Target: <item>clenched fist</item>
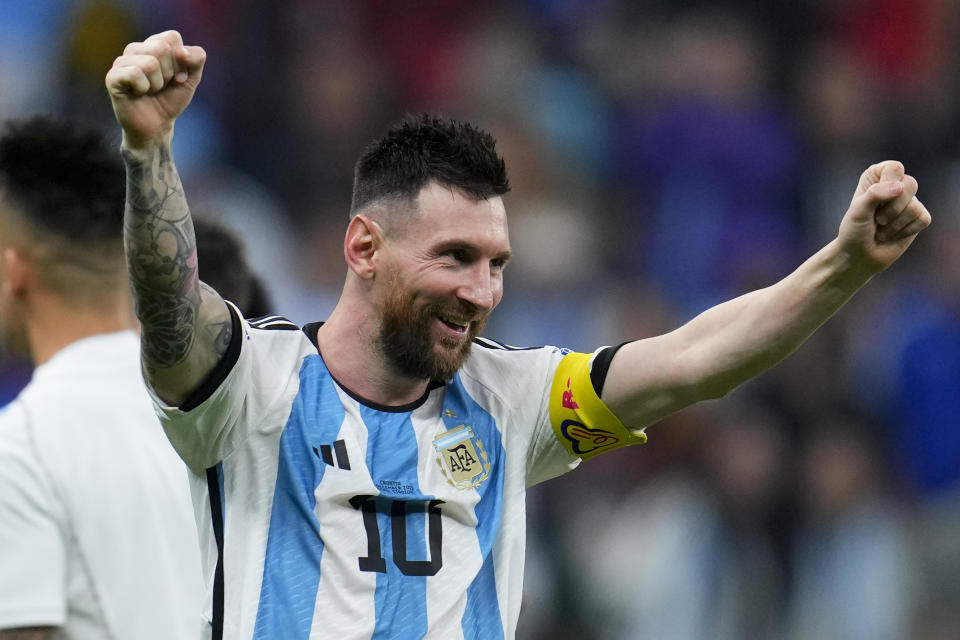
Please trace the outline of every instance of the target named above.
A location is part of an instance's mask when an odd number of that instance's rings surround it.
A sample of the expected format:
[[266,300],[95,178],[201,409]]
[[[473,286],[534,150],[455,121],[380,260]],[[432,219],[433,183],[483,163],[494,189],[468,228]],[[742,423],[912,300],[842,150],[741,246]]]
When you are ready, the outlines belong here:
[[128,44],[122,55],[115,60],[105,79],[115,115],[123,130],[123,146],[130,149],[141,149],[159,142],[169,143],[172,138],[174,121],[189,104],[200,81],[206,57],[205,51],[200,46],[185,46],[179,32],[171,30],[148,37],[145,41]]

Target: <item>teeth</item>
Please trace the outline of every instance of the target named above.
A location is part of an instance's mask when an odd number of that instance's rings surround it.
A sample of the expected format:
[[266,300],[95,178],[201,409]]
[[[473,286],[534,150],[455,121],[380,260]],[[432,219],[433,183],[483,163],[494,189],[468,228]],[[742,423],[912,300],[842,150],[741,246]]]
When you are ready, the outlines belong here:
[[441,319],[445,322],[451,325],[455,326],[459,328],[467,328],[467,323],[452,319],[448,317],[441,316]]

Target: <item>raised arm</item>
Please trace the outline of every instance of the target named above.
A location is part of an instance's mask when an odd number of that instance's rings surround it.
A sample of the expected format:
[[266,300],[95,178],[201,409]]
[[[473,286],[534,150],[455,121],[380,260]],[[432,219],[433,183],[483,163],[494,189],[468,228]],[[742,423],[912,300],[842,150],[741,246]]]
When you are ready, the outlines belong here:
[[932,219],[916,196],[917,184],[899,162],[890,161],[871,166],[862,176],[836,238],[780,282],[713,307],[671,333],[630,343],[621,348],[612,360],[602,395],[604,402],[629,427],[644,427],[696,401],[719,397],[787,357],[874,275],[895,262]]
[[105,81],[115,114],[123,132],[121,152],[127,169],[127,192],[124,231],[126,255],[137,315],[142,325],[142,362],[149,382],[161,399],[178,406],[195,390],[221,359],[232,334],[229,311],[217,292],[199,282],[196,245],[190,213],[177,170],[173,164],[171,147],[175,120],[189,104],[200,81],[206,56],[202,47],[184,46],[179,32],[168,31],[128,45],[107,74]]

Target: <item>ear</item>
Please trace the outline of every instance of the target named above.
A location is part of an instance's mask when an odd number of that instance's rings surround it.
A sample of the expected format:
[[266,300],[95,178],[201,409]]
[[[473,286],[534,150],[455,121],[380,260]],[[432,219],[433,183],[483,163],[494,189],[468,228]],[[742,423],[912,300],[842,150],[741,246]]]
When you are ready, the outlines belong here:
[[363,279],[372,279],[376,271],[377,253],[383,247],[384,238],[382,228],[373,220],[362,214],[357,214],[350,222],[346,234],[344,244],[344,254],[347,265],[358,276]]
[[34,264],[32,258],[21,248],[11,248],[4,249],[2,256],[4,276],[3,283],[3,294],[15,297],[20,297],[25,293],[33,276]]

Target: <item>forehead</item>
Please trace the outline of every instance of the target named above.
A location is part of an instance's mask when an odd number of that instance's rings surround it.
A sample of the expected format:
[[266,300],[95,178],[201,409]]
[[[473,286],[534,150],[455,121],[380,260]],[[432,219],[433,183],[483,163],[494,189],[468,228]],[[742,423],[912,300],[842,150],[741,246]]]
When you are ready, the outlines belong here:
[[498,196],[476,200],[458,190],[431,182],[420,191],[417,198],[417,215],[413,216],[407,235],[420,242],[430,243],[460,240],[480,245],[489,245],[490,250],[501,251],[509,249],[506,214],[502,198]]

